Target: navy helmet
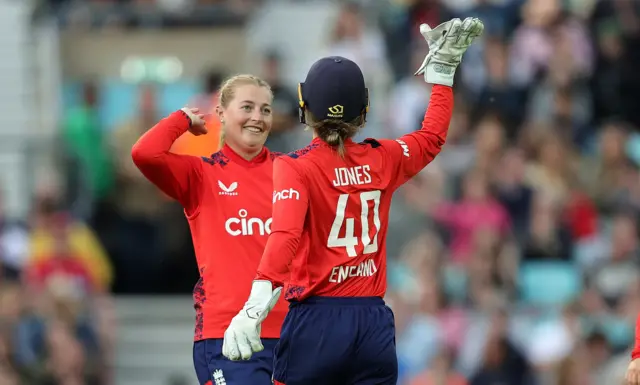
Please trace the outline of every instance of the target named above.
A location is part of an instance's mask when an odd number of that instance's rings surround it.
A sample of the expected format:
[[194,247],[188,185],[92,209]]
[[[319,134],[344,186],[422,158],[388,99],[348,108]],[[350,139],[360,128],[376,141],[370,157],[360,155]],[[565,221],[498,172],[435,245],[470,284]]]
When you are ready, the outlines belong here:
[[304,82],[299,84],[298,89],[300,116],[301,123],[305,123],[305,109],[309,110],[317,120],[335,119],[348,122],[364,114],[366,119],[369,106],[368,90],[365,86],[363,73],[356,63],[346,58],[338,56],[332,56],[323,58],[314,63],[310,69]]

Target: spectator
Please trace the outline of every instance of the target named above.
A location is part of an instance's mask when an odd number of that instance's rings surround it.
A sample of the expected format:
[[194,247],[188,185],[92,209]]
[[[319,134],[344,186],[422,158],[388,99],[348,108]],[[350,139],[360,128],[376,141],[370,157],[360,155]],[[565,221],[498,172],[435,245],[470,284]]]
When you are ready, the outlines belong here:
[[44,256],[44,258],[30,265],[25,272],[25,279],[29,286],[36,292],[43,290],[51,285],[55,285],[55,280],[63,280],[72,284],[74,286],[69,290],[76,296],[84,297],[94,293],[98,287],[91,274],[82,261],[74,257],[69,244],[67,242],[68,236],[65,232],[66,228],[62,227],[62,231],[55,235],[54,245],[50,256]]
[[[378,99],[381,103],[386,103],[381,97],[388,86],[389,73],[386,50],[382,36],[376,28],[368,28],[363,7],[355,2],[349,1],[341,5],[331,33],[325,55],[342,56],[357,62],[362,69],[370,95],[370,104],[377,104]],[[367,131],[367,136],[384,136],[387,134],[381,131],[379,124],[370,124]],[[368,122],[375,122],[383,119],[382,110],[371,109],[367,116]]]
[[49,196],[42,196],[35,205],[34,222],[29,239],[30,251],[28,263],[36,269],[50,269],[58,266],[59,260],[52,260],[60,252],[59,246],[64,246],[64,252],[79,263],[69,262],[74,264],[74,269],[81,269],[91,276],[90,284],[96,291],[107,292],[110,288],[113,278],[112,266],[101,243],[91,229],[84,223],[74,219],[66,212],[59,210],[56,198]]
[[572,252],[571,235],[560,219],[560,213],[557,203],[542,193],[538,193],[534,199],[532,210],[533,213],[531,217],[527,238],[524,245],[523,258],[526,260],[543,260],[547,259],[556,260],[568,260],[573,256]]
[[328,51],[332,55],[345,57],[362,64],[363,73],[364,73],[373,80],[385,69],[384,64],[386,61],[384,46],[380,36],[373,30],[367,30],[362,8],[355,2],[347,2],[340,10],[333,30],[330,39]]
[[13,357],[13,346],[12,342],[13,338],[13,329],[0,320],[0,385],[18,385],[21,381],[17,365],[15,363]]
[[3,208],[2,196],[0,196],[0,284],[3,279],[18,280],[21,275],[22,270],[27,259],[28,251],[28,233],[24,224],[11,220],[4,215]]
[[584,352],[581,350],[577,350],[574,354],[564,359],[559,365],[555,374],[556,383],[559,385],[576,385],[581,384],[588,385],[595,384],[598,382],[593,382],[590,376]]
[[91,371],[87,364],[87,359],[86,352],[80,342],[74,337],[72,332],[65,324],[54,322],[46,334],[46,349],[48,357],[46,363],[49,374],[43,384],[79,384],[86,383],[99,384],[100,380]]
[[609,252],[609,259],[605,261],[597,268],[593,274],[593,281],[599,291],[610,305],[614,306],[620,298],[628,289],[632,285],[636,284],[640,278],[638,271],[638,238],[637,219],[633,216],[623,213],[615,216],[613,220],[611,231],[611,240]]
[[73,214],[90,222],[98,205],[104,204],[113,187],[114,178],[111,160],[108,150],[108,146],[98,114],[98,85],[86,80],[82,85],[82,99],[80,104],[67,111],[62,134],[69,158],[69,169],[67,173],[69,180],[67,189],[70,194],[67,201],[72,202]]
[[[412,76],[412,73],[407,73],[396,85],[390,98],[390,103],[391,107],[388,112],[388,119],[390,124],[388,136],[398,137],[411,132],[421,124],[424,114],[429,102],[430,91],[427,85],[421,77]],[[412,62],[414,68],[419,68],[424,58],[424,46],[421,44],[416,46],[413,53]]]
[[502,157],[500,161],[500,165],[493,176],[493,180],[496,190],[497,198],[506,209],[513,224],[514,233],[517,239],[522,241],[527,233],[532,212],[533,194],[533,189],[525,182],[525,176],[527,163],[523,151],[516,148],[511,148]]
[[499,236],[507,235],[510,225],[507,213],[501,205],[490,195],[488,182],[485,176],[478,172],[470,172],[464,178],[462,190],[462,199],[458,202],[443,202],[439,204],[432,211],[434,218],[448,228],[451,232],[451,257],[456,263],[465,264],[471,259],[473,248],[473,241],[478,231],[485,229],[496,232]]
[[570,189],[570,176],[573,170],[572,167],[571,150],[567,151],[568,143],[556,133],[548,132],[541,137],[535,148],[536,153],[534,162],[530,162],[526,172],[526,179],[528,184],[534,188],[536,192],[543,193],[558,204],[564,204],[568,196]]
[[532,379],[532,374],[524,356],[513,343],[508,334],[508,320],[504,311],[495,311],[491,318],[491,323],[484,338],[483,351],[480,356],[479,367],[475,374],[471,376],[469,384],[475,384],[479,385],[496,383],[513,384],[529,384]]
[[418,375],[409,381],[407,385],[468,385],[468,383],[464,376],[456,372],[453,368],[454,361],[452,352],[449,350],[443,349],[434,360],[432,367],[428,370]]
[[132,146],[143,133],[156,124],[159,119],[156,101],[156,88],[148,83],[139,87],[139,103],[135,117],[117,127],[113,133],[113,143],[114,157],[118,160],[116,193],[112,197],[117,218],[113,231],[116,234],[112,253],[117,271],[117,290],[127,289],[134,292],[149,290],[158,278],[158,262],[162,257],[163,244],[161,236],[163,207],[167,208],[167,202],[156,188],[144,178],[134,165],[130,155]]
[[527,384],[528,379],[525,359],[507,340],[496,336],[491,338],[488,342],[484,355],[484,361],[480,371],[473,376],[470,381],[470,385],[481,385],[497,383],[501,383],[506,385]]
[[[292,130],[298,126],[298,100],[297,95],[287,88],[282,79],[282,59],[276,51],[266,52],[263,58],[263,73],[262,78],[270,84],[273,95],[272,109],[273,121],[272,130],[267,140],[266,145],[271,151],[282,152],[288,152],[293,148],[297,147],[296,139]],[[307,144],[303,142],[299,145]]]

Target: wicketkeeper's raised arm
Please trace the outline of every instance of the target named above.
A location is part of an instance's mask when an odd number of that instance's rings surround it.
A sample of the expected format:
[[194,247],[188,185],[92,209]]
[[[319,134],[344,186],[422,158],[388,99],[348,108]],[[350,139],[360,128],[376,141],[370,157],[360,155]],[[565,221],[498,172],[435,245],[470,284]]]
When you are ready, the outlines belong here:
[[171,147],[176,140],[190,128],[191,120],[187,113],[180,109],[163,119],[143,135],[132,148],[131,156],[135,164],[145,177],[166,194],[180,202],[187,212],[195,210],[199,202],[202,183],[202,174],[203,160],[197,157],[170,153]]
[[476,38],[482,34],[484,27],[481,21],[475,18],[468,18],[463,21],[455,19],[439,25],[434,30],[424,23],[419,30],[429,45],[429,52],[422,64],[415,75],[424,75],[425,82],[433,84],[431,99],[420,130],[403,136],[394,141],[381,141],[389,154],[397,175],[396,186],[403,184],[430,163],[440,151],[446,140],[448,129],[453,112],[454,98],[452,87],[456,70],[462,59],[463,54]]
[[447,86],[434,85],[429,106],[425,114],[420,130],[405,135],[395,140],[385,140],[381,142],[388,151],[391,158],[391,162],[396,168],[396,186],[403,184],[425,167],[438,155],[445,143],[454,105],[452,88]]

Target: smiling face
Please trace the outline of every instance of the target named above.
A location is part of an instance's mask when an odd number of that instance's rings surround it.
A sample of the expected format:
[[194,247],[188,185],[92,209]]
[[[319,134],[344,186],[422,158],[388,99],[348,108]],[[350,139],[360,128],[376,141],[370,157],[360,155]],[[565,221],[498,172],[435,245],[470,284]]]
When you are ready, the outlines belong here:
[[220,105],[217,110],[219,117],[223,124],[224,134],[224,141],[235,151],[246,158],[250,158],[261,150],[271,129],[272,123],[272,109],[271,105],[273,97],[270,89],[267,84],[259,80],[246,79],[226,84],[221,91],[222,95]]

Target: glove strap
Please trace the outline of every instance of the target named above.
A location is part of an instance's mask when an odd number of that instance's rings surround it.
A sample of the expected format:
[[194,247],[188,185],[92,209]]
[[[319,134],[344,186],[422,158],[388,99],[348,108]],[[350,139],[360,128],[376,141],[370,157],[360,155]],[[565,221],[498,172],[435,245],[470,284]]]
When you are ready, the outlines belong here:
[[273,285],[270,281],[266,280],[253,280],[251,291],[249,299],[250,302],[252,298],[259,299],[260,302],[264,301],[265,303],[268,302],[272,295],[273,289]]
[[273,291],[273,283],[267,280],[254,280],[249,298],[244,306],[243,311],[248,318],[255,319],[259,324],[263,321],[275,305],[281,293],[282,288],[277,288]]
[[431,61],[427,66],[425,70],[424,78],[427,83],[444,85],[449,87],[453,86],[454,81],[455,73],[457,66],[451,64],[447,64]]

